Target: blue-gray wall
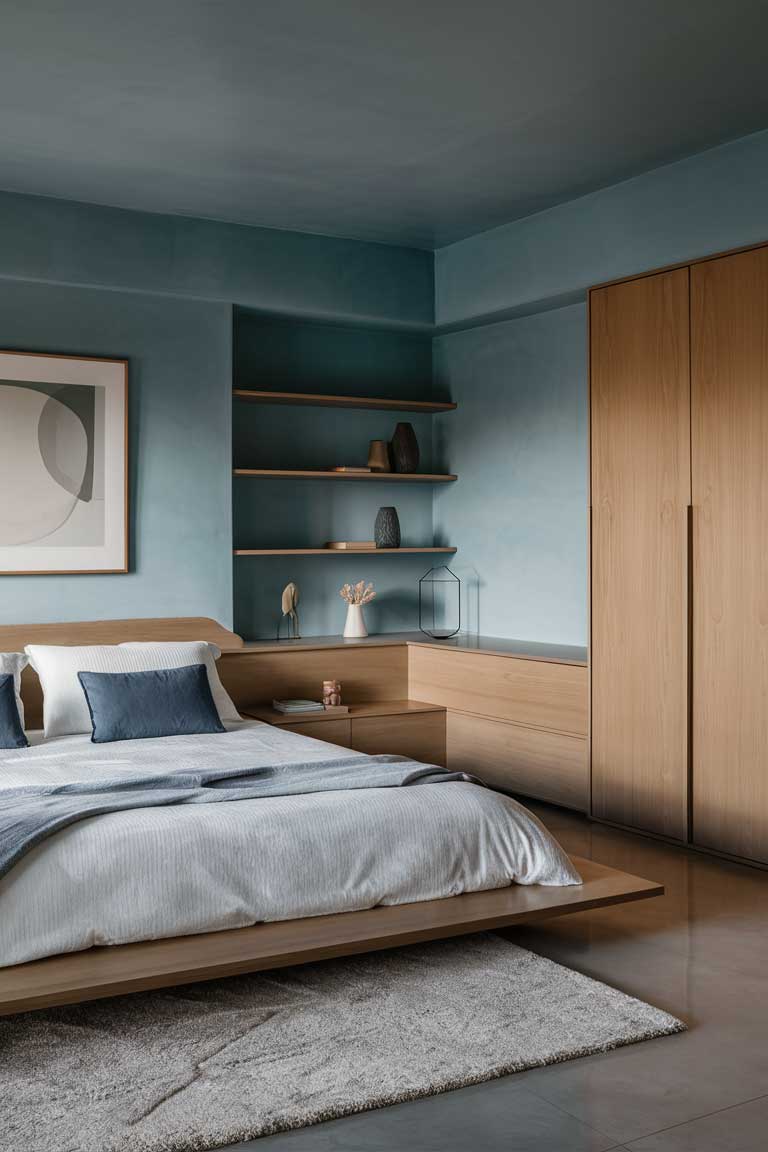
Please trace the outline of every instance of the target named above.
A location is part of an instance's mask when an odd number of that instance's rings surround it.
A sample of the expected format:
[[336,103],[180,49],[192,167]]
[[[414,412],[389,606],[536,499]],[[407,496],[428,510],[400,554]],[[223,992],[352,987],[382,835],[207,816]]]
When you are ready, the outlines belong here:
[[463,614],[467,627],[482,634],[569,644],[584,644],[586,633],[587,577],[587,536],[586,529],[587,477],[586,318],[583,304],[443,336],[435,340],[435,375],[459,404],[457,413],[436,420],[436,450],[461,477],[454,489],[435,492],[435,527],[440,539],[459,541],[461,549],[452,567],[463,583]]
[[[576,643],[586,641],[586,288],[592,283],[768,238],[768,133],[760,133],[441,250],[430,252],[0,194],[0,347],[129,357],[131,380],[132,571],[128,576],[2,578],[0,620],[17,621],[202,613],[230,622],[233,612],[232,532],[238,543],[321,543],[334,536],[367,536],[378,504],[395,503],[401,511],[405,541],[421,542],[434,528],[439,542],[458,544],[469,627],[503,636]],[[426,460],[460,473],[457,485],[433,490],[359,484],[236,484],[233,530],[230,428],[233,355],[236,381],[253,386],[425,395],[433,356],[435,388],[453,392],[459,411],[418,425]],[[382,591],[368,618],[379,631],[415,626],[415,588],[429,557],[342,558],[234,564],[236,621],[247,635],[271,634],[279,590],[287,578],[301,583],[306,632],[339,631],[344,608],[335,592],[344,579],[372,577]],[[389,436],[396,416],[331,410],[252,409],[234,406],[237,458],[319,464],[329,457],[362,460],[368,438]]]
[[431,325],[433,318],[433,254],[404,248],[172,216],[166,216],[0,192],[0,276],[59,283],[131,289],[228,302],[280,313],[415,327]]
[[435,493],[435,525],[439,536],[459,542],[457,570],[467,582],[466,597],[470,626],[487,634],[584,645],[587,640],[587,425],[586,290],[592,284],[768,239],[768,132],[762,132],[461,242],[435,252],[436,323],[447,333],[435,338],[435,381],[448,388],[461,407],[452,419],[438,421],[438,447],[461,478],[455,490]]
[[593,284],[768,239],[768,134],[767,130],[711,150],[549,210],[440,249],[435,254],[435,312],[437,325],[464,324],[473,319],[500,317],[510,310],[525,310],[582,295]]
[[129,407],[131,562],[128,575],[3,577],[0,581],[0,622],[9,623],[151,616],[208,615],[227,623],[232,616],[230,440],[231,309],[228,305],[133,293],[110,292],[17,282],[0,282],[0,348],[129,358]]
[[[231,386],[233,378],[233,313],[239,318],[234,331],[249,330],[243,314],[262,320],[272,314],[340,321],[354,334],[346,343],[364,350],[347,357],[347,391],[368,356],[365,376],[379,389],[394,375],[399,388],[430,389],[431,323],[433,318],[432,253],[379,245],[127,211],[0,193],[0,348],[129,358],[131,569],[127,576],[2,577],[0,622],[47,622],[57,620],[208,614],[229,625],[233,619]],[[315,609],[315,631],[340,630],[327,580],[346,577],[345,560],[316,562],[292,577],[302,582],[308,621]],[[328,501],[322,497],[306,506],[302,490],[290,484],[278,493],[298,544],[325,533]],[[392,608],[390,628],[405,620],[396,588],[411,584],[407,559],[391,559],[380,608],[372,616],[382,628],[388,625],[387,603]],[[343,361],[326,337],[337,329],[321,325],[308,342],[298,339],[296,358],[306,366],[321,362],[324,338],[329,379],[340,374]],[[243,580],[243,624],[269,634],[273,612],[264,608],[252,567]],[[277,383],[277,366],[286,347],[256,339],[276,387],[299,387],[290,360]],[[252,409],[255,457],[268,446],[277,423],[270,409]],[[270,519],[257,514],[266,492],[253,488],[254,544],[270,540],[280,508],[275,504]],[[247,341],[237,341],[238,378],[266,387],[263,377],[252,378],[259,356],[248,362]],[[288,444],[292,408],[281,408],[285,466],[298,459],[301,443]],[[411,532],[431,531],[431,503],[427,496],[415,509]],[[263,603],[274,606],[273,588],[282,578],[277,565],[264,568]],[[352,453],[373,425],[346,426],[342,439]],[[302,418],[319,443],[317,415]],[[336,506],[336,519],[342,522],[346,493]],[[250,614],[249,597],[259,594],[259,608]],[[327,409],[332,430],[339,415]],[[317,509],[309,523],[303,509]]]

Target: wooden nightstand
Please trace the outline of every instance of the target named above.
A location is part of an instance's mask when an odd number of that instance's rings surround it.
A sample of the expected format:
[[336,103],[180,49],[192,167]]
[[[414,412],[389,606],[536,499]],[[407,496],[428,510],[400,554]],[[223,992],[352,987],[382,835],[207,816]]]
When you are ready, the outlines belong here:
[[289,716],[276,711],[270,706],[252,706],[243,710],[242,714],[316,739],[320,739],[369,754],[389,753],[406,756],[419,761],[441,765],[446,764],[446,711],[444,707],[416,701],[403,700],[351,704],[347,715],[315,713]]

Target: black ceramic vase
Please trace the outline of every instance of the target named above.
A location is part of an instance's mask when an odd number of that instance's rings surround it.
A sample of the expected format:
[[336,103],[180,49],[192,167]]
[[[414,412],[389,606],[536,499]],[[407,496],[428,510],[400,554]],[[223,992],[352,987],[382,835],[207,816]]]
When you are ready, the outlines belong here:
[[413,473],[417,471],[419,464],[419,447],[415,432],[412,425],[406,422],[402,422],[397,424],[391,444],[392,457],[395,473]]
[[401,541],[400,525],[396,507],[380,507],[375,520],[374,535],[375,543],[377,548],[399,548]]

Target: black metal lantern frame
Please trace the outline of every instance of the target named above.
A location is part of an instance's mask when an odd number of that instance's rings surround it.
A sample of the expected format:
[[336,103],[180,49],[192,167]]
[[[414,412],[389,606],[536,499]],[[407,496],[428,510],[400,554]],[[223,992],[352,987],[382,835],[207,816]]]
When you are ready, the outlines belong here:
[[[419,581],[419,628],[422,633],[436,639],[446,639],[456,635],[460,631],[461,621],[461,581],[446,565],[430,569]],[[452,629],[448,628],[437,628],[435,620],[435,595],[434,588],[435,584],[453,584],[456,588],[456,627]],[[425,611],[429,614],[429,607],[424,604],[424,584],[429,584],[433,586],[431,597],[432,628],[425,626],[424,615]],[[436,576],[437,573],[447,573],[444,577]]]

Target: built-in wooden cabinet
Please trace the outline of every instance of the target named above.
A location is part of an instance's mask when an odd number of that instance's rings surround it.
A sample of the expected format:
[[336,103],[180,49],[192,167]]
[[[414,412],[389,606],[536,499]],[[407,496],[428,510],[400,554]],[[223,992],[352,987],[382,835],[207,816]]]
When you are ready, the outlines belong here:
[[369,717],[358,720],[353,718],[351,726],[351,748],[371,755],[383,753],[406,756],[425,763],[432,763],[444,766],[446,762],[446,715],[443,709],[385,717]]
[[[475,774],[492,787],[585,811],[590,807],[587,741],[588,699],[586,651],[574,647],[461,638],[445,643],[414,634],[348,642],[338,638],[319,638],[285,644],[257,643],[227,655],[219,664],[222,680],[243,714],[292,731],[371,754],[390,753]],[[349,714],[287,716],[274,711],[269,702],[275,697],[315,697],[324,678],[340,679]]]
[[460,711],[548,730],[553,730],[585,737],[587,730],[586,668],[581,664],[518,658],[486,652],[462,651],[447,647],[414,645],[409,647],[409,676],[410,692],[414,697]]
[[582,811],[588,809],[589,777],[586,737],[520,725],[458,711],[450,710],[447,719],[449,767],[481,777],[491,787]]
[[687,650],[688,507],[690,502],[689,270],[684,268],[595,290],[591,294],[591,531],[592,807],[598,817],[682,839],[686,836],[688,767]]
[[279,725],[285,730],[294,732],[303,736],[331,743],[343,747],[351,747],[351,724],[349,719],[343,718],[338,719],[309,721],[303,723]]
[[693,616],[692,745],[693,791],[692,836],[696,843],[740,856],[768,862],[768,247],[711,260],[691,268],[693,508]]
[[768,248],[760,247],[593,290],[590,295],[591,415],[591,738],[592,810],[595,816],[757,862],[768,863]]
[[527,659],[488,652],[460,651],[445,646],[409,645],[409,681],[413,696],[447,708],[447,740],[448,768],[473,773],[495,788],[585,811],[589,808],[589,786],[587,744],[588,693],[586,665],[559,660]]
[[[244,710],[246,715],[299,734],[356,750],[370,755],[385,754],[405,756],[421,762],[446,765],[446,713],[444,708],[412,700],[394,700],[351,705],[348,715],[316,715],[312,714],[287,716],[274,711],[269,705],[251,706]],[[374,658],[382,656],[387,649],[377,646]]]

